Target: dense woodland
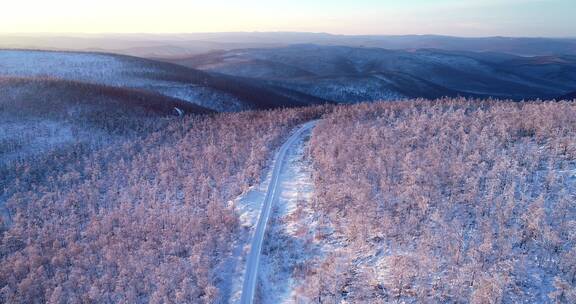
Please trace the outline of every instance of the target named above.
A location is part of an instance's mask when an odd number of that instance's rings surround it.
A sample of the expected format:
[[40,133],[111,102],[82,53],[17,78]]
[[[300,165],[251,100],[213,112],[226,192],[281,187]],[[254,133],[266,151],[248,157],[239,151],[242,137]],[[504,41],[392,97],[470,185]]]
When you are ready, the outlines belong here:
[[179,100],[143,91],[103,86],[49,78],[10,78],[0,77],[0,153],[0,185],[9,185],[22,178],[19,167],[25,164],[30,175],[36,176],[33,180],[21,182],[20,187],[3,187],[0,197],[0,208],[3,199],[33,182],[38,182],[39,175],[50,176],[63,164],[79,159],[104,146],[120,145],[126,140],[142,137],[163,129],[177,116],[177,108],[183,113],[210,113],[211,111]]
[[332,245],[325,255],[300,266],[302,302],[327,303],[458,303],[576,303],[576,104],[568,102],[528,102],[524,103],[484,101],[441,100],[434,102],[423,101],[364,104],[338,107],[316,126],[310,144],[310,156],[313,162],[316,197],[313,204],[322,227],[315,232],[315,241]]
[[[87,144],[76,137],[74,142],[46,149],[43,153],[8,161],[0,166],[2,172],[0,196],[10,215],[11,223],[3,223],[0,230],[0,303],[212,303],[220,301],[218,276],[213,271],[229,252],[230,241],[239,227],[237,215],[228,201],[251,185],[260,181],[260,176],[274,149],[296,125],[316,117],[322,108],[299,109],[182,117],[170,116],[164,117],[148,116],[129,132],[124,132],[133,121],[125,115],[95,116],[100,124],[105,117],[111,126],[107,134],[117,134],[114,140],[97,145]],[[55,117],[43,117],[49,121]],[[66,106],[65,111],[74,109]]]
[[[275,149],[298,124],[322,116],[312,134],[306,154],[312,167],[315,192],[306,212],[315,222],[308,227],[313,238],[304,240],[319,251],[293,268],[299,303],[514,303],[523,302],[576,303],[576,104],[568,102],[515,102],[451,100],[388,102],[253,112],[178,116],[172,111],[178,101],[163,99],[160,106],[153,103],[158,97],[137,92],[48,80],[0,80],[0,127],[10,131],[0,135],[0,276],[0,303],[225,303],[219,288],[222,284],[216,270],[231,252],[231,243],[241,229],[237,209],[228,202],[259,181]],[[38,97],[29,92],[45,92]],[[68,99],[59,98],[64,90]]]

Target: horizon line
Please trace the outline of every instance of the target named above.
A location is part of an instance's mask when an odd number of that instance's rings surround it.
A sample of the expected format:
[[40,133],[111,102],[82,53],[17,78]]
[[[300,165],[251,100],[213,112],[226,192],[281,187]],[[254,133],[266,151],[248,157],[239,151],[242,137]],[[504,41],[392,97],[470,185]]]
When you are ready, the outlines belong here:
[[104,36],[127,35],[125,36],[136,35],[163,36],[190,35],[221,34],[301,34],[322,35],[348,37],[407,37],[411,36],[426,37],[433,37],[466,38],[476,39],[487,38],[501,38],[554,39],[576,39],[576,36],[546,36],[538,35],[532,36],[528,35],[524,36],[506,35],[460,35],[438,34],[429,33],[425,34],[347,34],[324,32],[292,31],[205,31],[203,32],[0,32],[0,36]]

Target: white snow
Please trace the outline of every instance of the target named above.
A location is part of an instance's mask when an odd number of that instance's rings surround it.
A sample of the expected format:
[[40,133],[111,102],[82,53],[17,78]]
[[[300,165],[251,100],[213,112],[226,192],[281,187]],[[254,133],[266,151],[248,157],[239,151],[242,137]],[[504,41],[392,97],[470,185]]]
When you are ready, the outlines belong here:
[[267,173],[264,175],[264,179],[257,185],[252,187],[246,192],[238,197],[234,200],[229,202],[230,206],[235,208],[241,222],[242,230],[232,247],[233,247],[232,253],[219,267],[219,269],[214,273],[218,273],[221,280],[219,288],[222,293],[223,302],[228,303],[237,303],[241,295],[247,256],[249,251],[250,237],[255,229],[272,175],[272,169],[274,166],[276,157],[273,157],[266,169]]
[[295,277],[299,267],[312,260],[322,260],[327,253],[344,247],[341,239],[334,235],[329,235],[320,242],[319,233],[326,233],[326,227],[320,226],[321,220],[312,207],[315,189],[312,174],[311,161],[306,157],[306,153],[310,131],[301,135],[298,142],[287,151],[286,160],[280,176],[280,192],[272,213],[264,243],[260,263],[257,296],[260,303],[306,303],[307,299],[302,298],[299,292],[301,282]]
[[312,210],[310,206],[314,192],[314,187],[310,165],[304,158],[305,143],[311,133],[306,131],[295,146],[288,150],[287,160],[280,176],[280,189],[279,198],[274,208],[268,232],[266,237],[261,260],[259,294],[263,303],[292,303],[296,283],[292,275],[294,267],[311,257],[314,251],[309,245],[313,236],[308,233],[313,230],[314,223],[311,218]]
[[21,121],[10,121],[4,117],[5,120],[1,123],[2,131],[0,134],[0,164],[42,153],[48,150],[66,143],[73,142],[77,139],[73,134],[71,125],[55,121],[48,120],[32,119]]
[[[286,160],[281,171],[279,185],[280,189],[279,198],[275,203],[264,242],[260,265],[260,282],[257,293],[264,299],[263,303],[291,303],[296,283],[292,277],[291,269],[297,264],[306,260],[309,256],[316,252],[316,248],[310,249],[308,244],[313,237],[313,228],[315,224],[312,208],[307,206],[313,197],[314,186],[312,181],[310,164],[304,159],[305,141],[309,137],[309,132],[305,132],[298,141],[287,151]],[[240,299],[242,290],[247,256],[249,251],[251,235],[256,226],[272,175],[272,170],[275,164],[275,156],[268,166],[264,180],[228,204],[236,209],[243,229],[235,243],[232,255],[221,264],[217,272],[222,281],[219,287],[222,292],[223,301],[229,303],[237,303]],[[277,256],[265,256],[269,246],[275,244],[286,246],[283,252],[295,258],[287,261],[287,265],[276,265]],[[279,267],[285,270],[277,272]],[[290,244],[285,243],[288,239]]]
[[[95,147],[110,143],[118,138],[102,131],[79,128],[73,124],[63,120],[59,121],[47,119],[29,118],[16,118],[0,114],[0,168],[5,168],[9,170],[19,161],[28,159],[42,155],[47,155],[69,145],[80,143],[87,144]],[[10,216],[5,206],[5,202],[8,196],[5,192],[5,195],[0,195],[0,215],[7,225],[11,224]]]
[[[335,230],[320,224],[321,220],[312,207],[315,189],[312,177],[311,161],[305,157],[310,131],[301,135],[297,143],[287,151],[286,159],[280,175],[279,188],[279,197],[274,206],[265,238],[259,266],[259,283],[257,287],[258,303],[306,303],[307,299],[298,294],[301,282],[294,277],[294,272],[296,268],[311,260],[321,260],[330,252],[345,250],[345,241],[339,236],[333,233]],[[238,211],[242,225],[245,229],[242,235],[234,245],[236,249],[234,255],[221,268],[233,268],[221,275],[225,278],[223,283],[226,296],[227,303],[236,303],[240,300],[245,268],[245,259],[248,253],[251,231],[256,225],[271,176],[271,169],[264,181],[231,203]],[[320,233],[324,234],[323,238],[316,237]],[[268,168],[273,168],[273,164]]]
[[[125,85],[134,80],[133,78],[121,74],[120,71],[125,70],[133,71],[136,66],[130,66],[114,56],[103,54],[77,53],[53,52],[31,51],[11,51],[5,50],[0,52],[0,74],[4,76],[27,77],[53,77],[70,80],[84,81],[110,85]],[[148,69],[138,68],[139,72],[153,71]]]

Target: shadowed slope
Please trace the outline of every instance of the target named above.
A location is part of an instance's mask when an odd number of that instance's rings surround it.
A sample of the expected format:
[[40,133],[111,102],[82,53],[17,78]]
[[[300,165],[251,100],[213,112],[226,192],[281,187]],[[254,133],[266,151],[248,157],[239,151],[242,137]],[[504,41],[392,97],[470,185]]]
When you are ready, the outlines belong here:
[[9,77],[45,77],[110,86],[148,91],[179,99],[220,112],[226,112],[253,109],[263,109],[307,105],[313,103],[320,103],[324,101],[313,98],[308,99],[303,96],[291,95],[280,90],[269,89],[251,82],[238,80],[229,76],[214,75],[201,71],[174,64],[129,56],[100,53],[60,52],[46,51],[0,50],[0,76]]
[[561,100],[571,100],[576,99],[576,91],[571,93],[570,93],[562,96],[557,99]]
[[50,78],[6,78],[0,78],[0,105],[3,109],[8,111],[12,110],[28,114],[33,113],[49,115],[63,110],[67,107],[75,106],[108,107],[110,112],[122,112],[126,115],[156,115],[161,116],[178,114],[174,108],[178,108],[189,114],[206,114],[215,112],[209,109],[174,98],[148,91],[126,88],[122,88]]
[[333,101],[344,102],[392,100],[404,97],[414,97],[436,98],[444,96],[490,97],[520,100],[536,98],[553,98],[571,91],[576,84],[576,57],[568,55],[529,57],[523,57],[500,53],[487,53],[430,49],[408,50],[390,50],[378,48],[308,45],[294,45],[289,47],[277,48],[247,49],[215,52],[186,58],[174,59],[171,62],[206,71],[256,79],[278,86]]

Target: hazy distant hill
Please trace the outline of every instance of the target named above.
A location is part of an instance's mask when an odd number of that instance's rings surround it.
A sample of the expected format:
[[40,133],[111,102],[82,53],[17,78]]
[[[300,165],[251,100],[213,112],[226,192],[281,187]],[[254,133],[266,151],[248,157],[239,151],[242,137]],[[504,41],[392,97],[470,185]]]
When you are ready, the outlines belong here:
[[81,37],[70,35],[45,36],[41,35],[8,35],[0,36],[0,47],[72,50],[98,50],[145,57],[185,56],[217,50],[227,50],[245,48],[280,47],[295,44],[305,44],[310,43],[322,45],[331,45],[361,47],[376,47],[390,49],[411,49],[432,48],[448,50],[491,52],[498,52],[521,55],[550,55],[569,54],[576,55],[576,38],[518,38],[500,37],[468,38],[432,35],[409,35],[397,36],[375,35],[334,35],[323,33],[259,32],[240,32],[238,33],[203,33],[181,34],[127,34],[85,35]]
[[206,71],[236,76],[259,79],[268,83],[313,95],[317,97],[341,102],[418,97],[434,98],[444,96],[498,97],[515,99],[536,98],[551,98],[565,94],[576,87],[576,56],[569,55],[524,57],[499,53],[486,53],[427,49],[417,50],[388,50],[377,48],[359,48],[335,46],[303,45],[295,45],[289,47],[275,48],[247,49],[215,52],[190,57],[168,60],[171,62]]

